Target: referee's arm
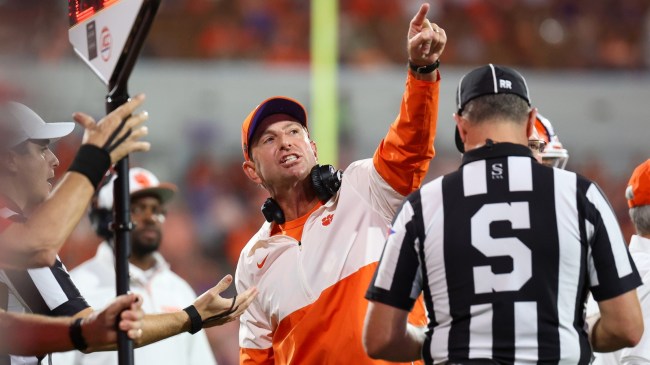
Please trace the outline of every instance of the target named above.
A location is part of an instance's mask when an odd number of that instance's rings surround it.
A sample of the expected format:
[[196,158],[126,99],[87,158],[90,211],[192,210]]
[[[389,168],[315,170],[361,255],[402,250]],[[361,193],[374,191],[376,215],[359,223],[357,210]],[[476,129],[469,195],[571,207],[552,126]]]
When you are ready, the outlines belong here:
[[[66,172],[61,180],[46,200],[36,208],[25,222],[13,222],[9,224],[6,219],[0,219],[0,267],[5,268],[21,269],[52,266],[55,262],[59,250],[85,213],[98,184],[110,166],[132,152],[149,150],[150,144],[139,139],[149,133],[141,124],[149,118],[145,112],[131,116],[132,112],[144,102],[144,94],[136,96],[97,122],[83,113],[75,113],[75,120],[85,128],[82,147],[77,153],[76,161],[83,161],[76,164],[77,168]],[[119,142],[107,146],[113,139],[117,127],[123,125],[122,130],[117,136]],[[106,151],[100,154],[104,159],[94,160],[98,155],[88,154],[93,150]],[[128,138],[120,139],[129,130]],[[7,153],[0,148],[0,154]]]
[[75,172],[68,172],[63,178],[57,188],[50,196],[47,201],[40,205],[34,213],[24,222],[15,222],[8,225],[5,230],[0,233],[0,265],[4,268],[13,268],[20,269],[38,267],[48,267],[53,265],[60,248],[81,219],[94,192],[93,186],[85,176]]
[[635,289],[613,298],[598,302],[600,313],[592,316],[587,319],[589,326],[589,337],[593,350],[597,352],[609,352],[618,350],[625,347],[632,347],[638,344],[643,332],[643,319]]
[[371,301],[369,304],[364,327],[363,339],[364,349],[371,358],[399,362],[415,361],[421,359],[422,346],[425,339],[425,327],[417,327],[407,322],[409,311],[402,310],[379,302]]
[[363,344],[365,350],[371,358],[400,362],[414,361],[421,359],[422,347],[425,340],[425,328],[419,328],[408,323],[408,315],[421,291],[422,284],[418,274],[420,267],[415,245],[417,234],[416,229],[413,223],[414,211],[410,201],[406,200],[396,218],[385,246],[381,259],[367,293],[366,298],[370,301],[366,315],[363,336]]

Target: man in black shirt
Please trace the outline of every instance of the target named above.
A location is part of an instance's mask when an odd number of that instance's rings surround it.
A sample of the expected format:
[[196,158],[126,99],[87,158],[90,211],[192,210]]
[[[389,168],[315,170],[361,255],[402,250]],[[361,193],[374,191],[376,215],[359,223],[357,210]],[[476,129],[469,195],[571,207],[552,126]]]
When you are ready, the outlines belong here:
[[[519,73],[511,69],[490,64],[471,71],[461,79],[457,92],[456,145],[464,153],[462,165],[458,171],[434,180],[407,198],[395,219],[379,265],[366,296],[370,301],[364,331],[364,344],[370,356],[395,361],[411,361],[422,357],[426,363],[485,364],[590,363],[592,351],[609,351],[637,343],[643,331],[642,317],[635,289],[642,282],[630,257],[614,214],[606,198],[594,183],[571,172],[546,167],[536,162],[527,146],[535,122],[537,110],[531,107],[527,84]],[[421,291],[424,295],[429,321],[427,333],[407,325],[406,316]],[[589,291],[599,303],[601,318],[584,319],[585,302]]]

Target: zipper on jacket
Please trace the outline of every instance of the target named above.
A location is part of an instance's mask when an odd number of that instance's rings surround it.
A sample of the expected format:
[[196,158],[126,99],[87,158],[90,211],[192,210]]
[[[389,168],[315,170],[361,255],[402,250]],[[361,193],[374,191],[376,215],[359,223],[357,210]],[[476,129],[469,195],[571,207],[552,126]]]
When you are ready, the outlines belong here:
[[298,246],[299,250],[298,255],[298,266],[299,278],[301,282],[301,284],[306,295],[309,299],[310,301],[314,299],[314,296],[312,292],[306,277],[303,269],[302,256],[302,245],[301,241],[298,241]]

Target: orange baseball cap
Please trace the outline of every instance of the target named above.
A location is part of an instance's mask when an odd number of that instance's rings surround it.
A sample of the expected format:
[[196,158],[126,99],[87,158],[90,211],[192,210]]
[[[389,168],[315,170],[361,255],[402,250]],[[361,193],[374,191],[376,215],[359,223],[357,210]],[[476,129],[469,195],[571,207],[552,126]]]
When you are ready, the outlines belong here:
[[650,205],[650,158],[637,167],[633,172],[628,184],[625,194],[626,198],[628,201],[628,206],[631,208],[646,205]]
[[276,96],[265,100],[261,103],[247,116],[242,125],[242,131],[241,136],[243,153],[246,161],[250,160],[249,152],[251,139],[260,123],[268,116],[276,114],[286,114],[295,118],[307,129],[307,114],[303,105],[294,99],[282,96]]

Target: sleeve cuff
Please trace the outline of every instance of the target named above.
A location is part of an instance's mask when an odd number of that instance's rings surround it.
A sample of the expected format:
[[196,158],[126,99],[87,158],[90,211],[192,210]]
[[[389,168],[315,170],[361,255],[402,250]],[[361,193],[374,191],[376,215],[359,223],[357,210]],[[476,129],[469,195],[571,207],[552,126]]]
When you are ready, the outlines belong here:
[[603,284],[590,288],[590,289],[593,296],[596,301],[601,301],[613,298],[629,291],[633,290],[643,284],[637,272],[634,272],[619,280],[618,285],[609,287],[605,287]]
[[365,296],[366,300],[378,302],[400,309],[410,312],[413,308],[415,300],[408,298],[403,299],[401,298],[396,298],[390,295],[390,293],[382,289],[374,288],[370,288],[367,292]]

